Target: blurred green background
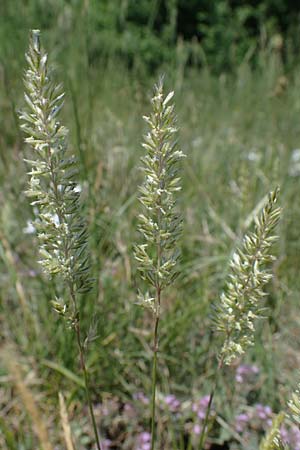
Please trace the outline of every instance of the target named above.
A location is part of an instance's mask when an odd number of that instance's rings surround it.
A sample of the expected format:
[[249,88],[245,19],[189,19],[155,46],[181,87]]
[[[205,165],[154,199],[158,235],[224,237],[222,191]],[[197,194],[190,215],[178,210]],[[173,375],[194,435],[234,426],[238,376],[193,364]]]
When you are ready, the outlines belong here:
[[[135,436],[148,426],[148,411],[144,406],[133,418],[125,411],[137,392],[150,393],[151,339],[151,316],[134,305],[138,287],[142,287],[132,255],[132,246],[139,238],[136,228],[138,186],[141,182],[139,160],[143,153],[141,142],[146,129],[141,116],[149,112],[152,87],[160,74],[165,73],[166,88],[174,90],[180,130],[180,144],[186,155],[182,170],[183,188],[179,201],[184,220],[184,231],[181,243],[182,255],[179,280],[165,295],[160,340],[159,395],[175,394],[188,409],[192,400],[208,394],[215,365],[215,350],[218,343],[211,322],[211,306],[218,298],[224,284],[228,261],[258,209],[265,194],[279,184],[281,188],[280,202],[284,209],[276,260],[272,269],[274,277],[268,288],[266,320],[258,326],[256,345],[241,363],[256,364],[260,372],[255,384],[241,390],[232,383],[237,367],[229,368],[224,374],[215,403],[217,418],[210,443],[232,449],[256,449],[265,427],[252,425],[240,442],[234,429],[236,416],[260,403],[270,406],[276,412],[285,408],[285,403],[298,380],[299,355],[300,221],[300,76],[299,57],[300,5],[290,0],[241,1],[217,0],[82,0],[0,0],[0,295],[1,349],[9,347],[40,409],[54,447],[64,449],[58,408],[57,391],[62,391],[66,398],[77,448],[91,448],[92,434],[87,421],[75,343],[72,334],[51,310],[50,301],[58,290],[63,296],[63,287],[45,278],[39,268],[36,236],[30,232],[29,222],[35,213],[25,195],[27,180],[24,156],[29,154],[19,130],[18,111],[24,106],[22,81],[29,28],[39,28],[53,68],[53,79],[64,84],[66,99],[62,120],[70,130],[70,149],[79,159],[84,213],[88,223],[95,289],[82,299],[83,329],[92,338],[88,360],[93,387],[93,400],[107,438],[114,443],[110,449],[134,449]],[[0,448],[30,450],[42,447],[37,439],[28,407],[16,393],[10,366],[3,355],[0,384]],[[193,418],[188,412],[183,420],[161,408],[159,416],[159,444],[162,449],[184,450]],[[103,418],[103,404],[110,405],[109,415]]]
[[258,49],[272,41],[274,46],[280,45],[279,38],[283,40],[282,49],[286,59],[291,52],[294,58],[299,52],[299,22],[300,6],[292,0],[237,1],[233,0],[105,0],[32,0],[28,1],[10,0],[1,0],[1,60],[12,58],[15,64],[21,59],[25,49],[27,30],[31,28],[43,28],[45,42],[56,49],[57,57],[64,57],[84,56],[91,66],[96,67],[112,59],[121,60],[128,68],[150,72],[164,64],[174,64],[180,52],[184,53],[187,63],[201,67],[207,65],[214,71],[233,70],[235,66],[246,58],[256,64]]

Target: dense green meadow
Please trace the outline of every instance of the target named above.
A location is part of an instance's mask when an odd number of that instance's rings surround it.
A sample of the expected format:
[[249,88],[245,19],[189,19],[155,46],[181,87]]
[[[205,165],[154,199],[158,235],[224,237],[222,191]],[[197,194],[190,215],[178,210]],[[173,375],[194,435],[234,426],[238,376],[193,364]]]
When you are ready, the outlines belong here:
[[[26,65],[24,57],[29,27],[39,27],[54,71],[54,80],[63,82],[66,97],[61,119],[70,131],[70,149],[79,160],[81,197],[89,238],[88,243],[94,281],[93,290],[82,296],[80,307],[96,418],[105,439],[105,449],[148,450],[149,412],[148,406],[151,389],[152,315],[135,304],[138,290],[143,287],[133,255],[133,245],[141,239],[137,231],[138,187],[141,183],[140,159],[144,152],[141,144],[146,128],[142,116],[149,113],[153,85],[160,74],[164,73],[166,90],[174,90],[180,146],[186,157],[182,163],[182,190],[178,196],[183,223],[179,277],[165,293],[161,316],[157,403],[158,407],[158,449],[180,450],[197,448],[199,409],[210,391],[220,342],[212,321],[212,305],[217,303],[225,283],[230,258],[262,206],[267,193],[280,185],[279,202],[283,209],[275,249],[276,259],[271,268],[273,277],[266,290],[264,319],[257,323],[255,344],[245,356],[223,371],[213,403],[213,421],[206,448],[257,449],[275,413],[288,410],[286,404],[299,381],[300,319],[299,313],[300,267],[300,67],[283,60],[280,44],[267,43],[257,50],[255,67],[246,55],[229,71],[214,71],[209,64],[192,65],[179,41],[173,58],[150,71],[138,62],[131,67],[115,54],[87,58],[86,21],[78,15],[78,32],[63,31],[68,25],[68,10],[56,27],[43,29],[43,20],[30,22],[30,7],[24,9],[25,26],[9,11],[1,26],[0,93],[0,300],[1,346],[0,391],[0,448],[5,450],[66,449],[65,438],[69,423],[76,450],[92,449],[94,440],[89,420],[73,333],[52,309],[50,303],[58,292],[64,296],[63,286],[43,274],[40,266],[36,236],[31,224],[35,211],[26,196],[28,167],[23,159],[30,156],[19,127],[18,111],[24,107],[22,76]],[[299,449],[300,437],[287,418],[284,431],[290,434],[289,449]],[[58,391],[63,394],[69,419],[64,421]]]

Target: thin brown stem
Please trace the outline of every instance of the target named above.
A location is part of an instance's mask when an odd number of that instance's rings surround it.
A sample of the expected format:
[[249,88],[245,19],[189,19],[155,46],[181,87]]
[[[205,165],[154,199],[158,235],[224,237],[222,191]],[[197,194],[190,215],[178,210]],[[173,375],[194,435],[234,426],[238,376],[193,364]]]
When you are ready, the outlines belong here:
[[220,373],[222,369],[223,365],[223,357],[219,360],[217,368],[215,372],[215,376],[212,389],[211,390],[204,420],[203,425],[201,432],[199,444],[199,450],[203,450],[206,438],[206,432],[210,413],[214,396],[217,388]]
[[[155,421],[156,403],[156,395],[157,373],[157,365],[158,343],[158,330],[159,320],[159,316],[157,313],[155,320],[154,330],[153,343],[153,356],[152,379],[152,388],[151,411],[151,450],[154,450],[156,437]],[[160,292],[159,295],[160,297]]]
[[97,450],[102,450],[101,442],[100,439],[95,418],[93,407],[90,394],[89,383],[89,378],[88,373],[85,362],[84,350],[81,339],[81,334],[79,321],[75,324],[75,329],[77,341],[79,352],[81,369],[82,369],[84,376],[85,388],[87,401],[88,403],[90,415],[92,420],[93,428],[95,436],[97,446]]
[[84,348],[82,342],[81,333],[79,312],[77,306],[76,298],[73,286],[71,282],[69,285],[70,295],[72,300],[74,311],[74,317],[75,321],[74,325],[79,353],[80,363],[81,369],[83,373],[84,377],[85,391],[92,423],[97,446],[97,450],[103,450],[101,443],[101,439],[100,439],[95,418],[92,402],[90,394],[90,387],[88,371],[86,366],[85,359],[85,353]]

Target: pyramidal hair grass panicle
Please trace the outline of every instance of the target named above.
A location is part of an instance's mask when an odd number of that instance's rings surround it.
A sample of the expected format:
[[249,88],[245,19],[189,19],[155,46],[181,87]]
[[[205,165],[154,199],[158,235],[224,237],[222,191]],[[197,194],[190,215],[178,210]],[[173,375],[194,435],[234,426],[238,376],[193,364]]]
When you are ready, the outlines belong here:
[[[180,179],[178,172],[178,162],[185,156],[178,147],[176,135],[177,131],[176,118],[173,104],[169,104],[174,94],[172,91],[165,98],[163,92],[163,79],[155,87],[155,91],[152,101],[153,112],[148,116],[143,117],[149,126],[149,130],[142,145],[146,151],[146,155],[142,159],[143,165],[142,169],[145,175],[144,183],[140,188],[140,195],[139,199],[144,208],[144,213],[138,215],[139,223],[138,228],[145,242],[135,247],[135,255],[142,278],[148,282],[152,292],[159,290],[160,293],[173,282],[177,275],[176,267],[179,254],[176,243],[181,232],[181,218],[176,209],[176,203],[175,194],[181,190]],[[140,304],[151,308],[157,315],[159,308],[159,297],[149,297],[148,293],[140,296]]]
[[255,320],[263,317],[263,309],[261,301],[265,296],[264,287],[272,277],[266,266],[276,259],[271,254],[271,247],[277,239],[274,230],[280,218],[281,208],[276,206],[279,188],[269,194],[268,200],[261,212],[255,219],[255,230],[245,235],[242,246],[234,253],[230,263],[230,271],[225,289],[216,308],[215,315],[216,330],[225,338],[219,357],[225,365],[229,365],[238,357],[244,354],[247,348],[254,344]]
[[48,56],[41,47],[39,30],[33,30],[30,36],[30,45],[26,58],[28,65],[24,80],[27,109],[21,113],[22,128],[27,136],[26,141],[31,147],[33,151],[31,159],[26,161],[31,165],[29,186],[27,193],[38,210],[38,215],[33,224],[36,229],[41,257],[40,262],[45,272],[52,276],[58,276],[70,287],[71,295],[68,299],[57,299],[53,301],[53,305],[57,312],[67,318],[71,323],[76,320],[77,308],[75,294],[84,293],[90,289],[89,265],[86,250],[87,233],[85,225],[80,215],[80,190],[75,180],[78,173],[75,156],[67,156],[68,130],[59,122],[58,117],[64,101],[64,95],[61,85],[53,83],[48,65]]
[[143,213],[138,216],[139,222],[138,228],[143,238],[143,243],[135,246],[135,257],[138,263],[138,268],[142,277],[149,284],[149,291],[139,294],[138,303],[145,307],[150,308],[154,315],[152,389],[151,414],[151,450],[155,447],[155,406],[158,346],[158,328],[163,290],[174,281],[177,275],[177,262],[179,255],[177,244],[181,231],[181,219],[176,209],[176,193],[181,190],[178,163],[184,156],[183,152],[179,149],[177,141],[177,127],[174,106],[171,102],[174,92],[164,96],[162,77],[154,89],[154,95],[152,99],[152,113],[144,118],[150,128],[145,137],[143,145],[146,153],[142,159],[144,178],[143,184],[140,188],[140,195],[139,199],[144,209]]
[[223,342],[221,349],[218,355],[218,365],[214,377],[213,386],[209,397],[209,401],[199,441],[199,450],[203,450],[206,437],[208,420],[214,395],[216,391],[221,370],[224,365],[229,365],[237,358],[243,355],[249,347],[254,344],[255,326],[255,321],[263,316],[264,307],[260,303],[265,296],[264,287],[271,279],[273,275],[268,271],[267,265],[276,259],[271,253],[271,247],[277,239],[275,228],[280,218],[281,208],[276,206],[279,192],[279,187],[274,190],[269,193],[268,200],[260,213],[255,218],[255,228],[253,232],[248,232],[245,236],[241,247],[236,250],[230,262],[230,269],[227,282],[218,304],[214,308],[214,323],[216,331],[221,335]]
[[89,264],[86,250],[87,234],[85,225],[80,214],[80,190],[74,178],[79,174],[74,156],[67,156],[68,130],[57,120],[63,104],[64,96],[61,85],[52,82],[48,62],[48,56],[41,47],[39,30],[33,30],[30,34],[30,41],[29,48],[26,58],[28,65],[24,80],[27,109],[19,115],[22,122],[21,127],[27,136],[25,141],[32,147],[32,158],[26,162],[31,166],[29,186],[27,194],[38,211],[37,217],[34,223],[37,233],[41,258],[40,262],[45,272],[52,277],[60,277],[66,287],[66,299],[56,298],[52,303],[55,310],[64,317],[70,326],[75,330],[79,352],[81,366],[84,376],[87,399],[92,420],[98,450],[102,450],[98,434],[89,389],[88,373],[85,363],[84,347],[81,335],[78,296],[91,289],[91,281],[89,275]]

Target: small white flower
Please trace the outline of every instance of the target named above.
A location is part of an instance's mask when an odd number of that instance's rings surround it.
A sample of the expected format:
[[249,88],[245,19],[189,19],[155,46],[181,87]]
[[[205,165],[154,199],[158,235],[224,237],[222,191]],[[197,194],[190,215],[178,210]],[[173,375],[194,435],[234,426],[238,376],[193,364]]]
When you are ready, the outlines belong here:
[[247,159],[252,162],[256,162],[260,161],[261,157],[261,154],[260,154],[255,151],[250,151],[247,155]]
[[30,220],[27,220],[27,224],[25,228],[23,228],[23,233],[26,234],[34,234],[36,231],[36,229],[33,224]]

